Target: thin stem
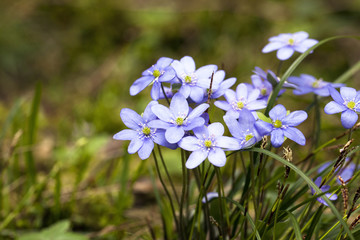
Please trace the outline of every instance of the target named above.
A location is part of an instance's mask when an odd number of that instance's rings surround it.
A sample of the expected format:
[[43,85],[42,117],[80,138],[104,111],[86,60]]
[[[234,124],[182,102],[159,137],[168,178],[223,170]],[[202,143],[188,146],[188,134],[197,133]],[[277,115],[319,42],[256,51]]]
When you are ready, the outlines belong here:
[[173,193],[174,191],[175,198],[178,204],[180,205],[179,197],[178,196],[172,180],[169,173],[163,157],[160,146],[158,144],[157,146],[160,158],[166,174],[171,186]]
[[[168,198],[169,199],[172,212],[175,223],[177,227],[177,229],[179,229],[179,225],[178,221],[176,217],[175,210],[171,196],[162,178],[158,163],[158,161],[154,149],[152,152],[155,162],[156,170],[159,177],[159,179],[163,187]],[[181,230],[182,235],[184,234],[183,230],[182,232]]]
[[162,83],[160,83],[162,91],[166,100],[168,104],[169,106],[170,104],[170,102],[166,94],[164,87]]
[[223,205],[224,201],[222,197],[223,195],[223,191],[222,193],[223,188],[220,171],[219,168],[214,166],[218,182],[218,189],[220,204],[220,220],[221,230],[220,234],[223,238],[225,236],[226,232],[224,222],[224,212]]
[[187,177],[185,163],[185,153],[183,149],[181,149],[182,170],[182,191],[180,205],[180,228],[183,233],[184,233],[184,223],[183,216],[184,216],[183,212],[183,208],[186,196],[186,190],[188,186],[187,185]]

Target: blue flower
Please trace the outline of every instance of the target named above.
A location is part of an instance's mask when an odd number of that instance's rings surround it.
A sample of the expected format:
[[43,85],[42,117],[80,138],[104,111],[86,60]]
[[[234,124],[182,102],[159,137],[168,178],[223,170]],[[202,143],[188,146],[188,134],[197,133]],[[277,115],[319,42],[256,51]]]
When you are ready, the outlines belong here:
[[[267,100],[273,89],[273,86],[276,86],[280,81],[279,77],[276,76],[275,73],[270,70],[265,71],[258,67],[255,67],[255,69],[253,72],[256,74],[251,75],[252,83],[252,85],[247,83],[248,89],[258,89],[260,92],[259,100],[263,100],[267,101]],[[296,88],[296,85],[290,83],[286,81],[285,81],[282,86],[284,88]],[[285,89],[281,89],[279,92],[278,96],[279,96],[285,92]],[[270,79],[268,75],[272,75]]]
[[257,89],[252,90],[248,90],[247,85],[243,83],[237,85],[236,92],[230,89],[225,91],[225,97],[226,101],[217,101],[213,104],[219,108],[228,112],[225,114],[231,116],[235,118],[239,118],[240,112],[245,111],[253,111],[265,108],[267,103],[263,100],[257,100],[261,92]]
[[[344,181],[345,182],[349,181],[353,176],[355,172],[356,168],[356,164],[351,162],[349,163],[350,158],[348,156],[345,160],[344,167],[338,172],[338,176],[340,176]],[[320,168],[316,171],[319,173],[323,172],[323,171],[329,167],[332,162],[327,162],[323,164],[322,164]],[[338,178],[336,179],[339,184],[341,184],[341,183]],[[336,168],[335,172],[337,170]]]
[[[234,85],[237,79],[233,77],[225,80],[225,72],[224,70],[220,70],[214,73],[212,85],[210,98],[213,99],[219,98],[225,94],[225,91]],[[209,88],[209,87],[211,83],[211,78],[202,81],[197,84],[201,87],[206,88],[204,89]],[[208,95],[208,93],[205,93],[204,98],[202,101],[203,102],[207,101]]]
[[206,91],[206,88],[201,87],[201,82],[210,78],[213,72],[217,70],[217,65],[207,65],[200,68],[196,70],[194,59],[188,56],[184,56],[180,61],[176,60],[170,65],[176,70],[176,74],[182,85],[179,91],[182,95],[186,98],[190,97],[195,103],[200,103],[203,99],[204,95]]
[[130,95],[133,96],[137,94],[150,84],[153,84],[151,92],[151,96],[153,100],[157,100],[160,98],[161,84],[163,82],[169,82],[174,79],[176,75],[174,69],[170,65],[173,61],[173,59],[165,57],[161,57],[157,62],[157,63],[142,73],[142,77],[138,79],[134,82],[130,88]]
[[250,147],[250,146],[254,145],[257,141],[261,140],[261,138],[255,128],[255,121],[256,121],[253,115],[248,112],[243,112],[239,114],[239,118],[237,121],[235,118],[228,116],[224,116],[223,118],[232,136],[239,142],[240,146],[241,149]]
[[356,92],[356,90],[352,88],[348,87],[340,87],[340,93],[335,90],[332,86],[328,86],[329,91],[334,101],[329,102],[324,109],[325,113],[330,114],[341,113],[341,122],[344,128],[352,128],[357,121],[358,117],[357,113],[360,112],[360,92]]
[[316,79],[316,78],[310,75],[306,74],[302,74],[298,77],[292,76],[288,78],[288,81],[297,85],[297,89],[293,90],[294,95],[301,95],[306,94],[312,92],[317,95],[322,96],[329,96],[330,94],[327,86],[331,86],[335,88],[343,87],[346,84],[336,83],[332,83],[324,81],[320,78],[321,79]]
[[207,158],[213,166],[221,167],[225,165],[226,161],[226,157],[225,153],[223,149],[241,149],[238,141],[233,138],[229,137],[223,136],[224,132],[224,126],[220,123],[211,123],[208,127],[204,126],[193,129],[195,136],[188,136],[183,138],[178,144],[178,146],[188,151],[192,151],[186,163],[186,167],[189,169],[192,169],[198,166]]
[[219,197],[219,193],[217,192],[209,192],[207,193],[206,194],[206,198],[205,195],[202,199],[202,203],[204,203],[205,205],[207,199],[209,203],[211,200]]
[[154,142],[158,144],[172,149],[176,149],[176,145],[168,143],[165,138],[165,131],[161,129],[153,128],[148,125],[149,121],[156,119],[156,116],[151,112],[151,107],[159,104],[155,101],[151,101],[148,105],[145,110],[142,116],[141,116],[131,109],[125,108],[120,111],[120,116],[125,125],[130,128],[120,131],[112,137],[117,140],[131,140],[128,149],[129,154],[133,154],[137,152],[141,159],[147,159],[150,155],[154,147]]
[[[269,96],[273,89],[273,87],[271,83],[267,80],[267,73],[260,68],[259,67],[255,67],[254,73],[256,73],[251,76],[252,83],[252,87],[259,90],[260,92],[259,100],[260,99],[267,100]],[[276,75],[271,71],[269,69],[268,73],[273,74],[274,78],[277,79]]]
[[[333,201],[337,199],[337,195],[335,194],[330,193],[326,193],[325,195],[328,199]],[[324,185],[319,189],[323,192],[325,192],[329,191],[330,187],[329,185]],[[323,198],[323,195],[322,197],[318,197],[317,200],[318,201],[323,204],[323,205],[328,206],[328,205]],[[319,187],[322,181],[322,178],[320,177],[318,177],[315,181],[314,183]],[[315,193],[315,191],[312,187],[311,190],[312,195],[316,194]]]
[[301,110],[297,111],[287,114],[287,111],[283,105],[279,104],[270,110],[269,115],[271,119],[271,123],[260,120],[255,123],[255,126],[260,135],[264,136],[265,135],[271,134],[271,142],[274,147],[280,147],[283,143],[286,137],[292,140],[301,145],[305,145],[306,140],[302,132],[294,127],[298,125],[307,119],[307,113]]
[[176,143],[181,140],[185,133],[185,131],[189,131],[197,127],[201,126],[205,124],[204,118],[200,117],[210,105],[204,103],[196,107],[194,110],[190,111],[188,103],[185,97],[180,93],[176,93],[172,99],[170,105],[170,109],[164,106],[159,104],[155,105],[151,108],[153,112],[159,119],[149,122],[149,126],[156,128],[166,129],[165,136],[166,140],[170,143]]
[[308,33],[301,31],[292,34],[290,33],[285,33],[269,38],[269,43],[262,50],[263,54],[277,50],[277,58],[280,60],[287,60],[292,56],[295,51],[303,53],[313,46],[319,42],[313,39],[308,39]]

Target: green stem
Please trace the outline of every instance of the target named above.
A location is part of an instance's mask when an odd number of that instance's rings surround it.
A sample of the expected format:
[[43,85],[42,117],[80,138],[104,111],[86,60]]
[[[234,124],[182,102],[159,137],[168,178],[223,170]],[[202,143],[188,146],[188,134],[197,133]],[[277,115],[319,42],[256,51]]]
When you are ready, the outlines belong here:
[[[160,181],[170,202],[170,204],[174,220],[178,230],[179,230],[179,225],[178,221],[176,217],[175,210],[171,196],[165,184],[161,175],[161,173],[159,167],[157,158],[154,150],[152,151],[155,162],[156,170]],[[183,233],[185,232],[181,231],[182,234],[185,234]]]
[[173,193],[174,191],[175,198],[178,204],[180,205],[179,197],[178,196],[172,180],[169,173],[163,157],[160,146],[158,144],[157,146],[160,158],[166,174],[171,186]]
[[161,88],[165,98],[169,106],[170,104],[170,102],[166,94],[163,84],[161,82],[160,86],[161,84]]

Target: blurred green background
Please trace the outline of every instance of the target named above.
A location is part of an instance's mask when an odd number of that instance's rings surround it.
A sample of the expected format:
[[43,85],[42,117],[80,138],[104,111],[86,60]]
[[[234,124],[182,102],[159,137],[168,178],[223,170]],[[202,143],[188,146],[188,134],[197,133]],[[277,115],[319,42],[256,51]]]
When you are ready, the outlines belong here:
[[[150,99],[148,88],[135,97],[129,97],[129,88],[142,72],[163,56],[178,59],[186,55],[192,56],[198,67],[208,64],[215,64],[226,71],[228,77],[236,77],[239,82],[250,82],[250,77],[255,66],[276,71],[278,63],[274,53],[262,54],[261,50],[266,44],[269,37],[287,32],[307,31],[311,38],[320,40],[334,35],[355,35],[360,33],[360,0],[327,0],[275,1],[251,0],[243,1],[207,0],[192,1],[138,0],[110,0],[106,1],[84,0],[73,1],[65,0],[2,0],[0,4],[0,121],[4,134],[1,140],[2,201],[0,219],[5,219],[17,206],[29,189],[26,185],[28,165],[26,153],[32,152],[36,171],[35,187],[45,180],[35,198],[30,197],[6,227],[11,232],[1,233],[9,237],[16,235],[16,229],[39,229],[50,225],[61,219],[70,219],[75,230],[93,233],[95,237],[114,239],[126,236],[142,236],[149,213],[142,210],[148,206],[150,210],[155,198],[148,179],[140,177],[147,173],[146,161],[140,161],[136,155],[131,156],[125,155],[127,143],[112,140],[111,136],[125,127],[119,117],[120,110],[125,106],[141,113]],[[307,58],[296,71],[296,75],[307,73],[328,81],[334,80],[359,60],[360,52],[360,42],[353,39],[342,39],[323,45]],[[288,94],[288,104],[294,103],[300,108],[304,108],[312,101],[312,97],[295,97]],[[38,112],[31,109],[36,83],[41,83],[42,92]],[[358,73],[349,84],[360,89]],[[30,118],[35,111],[36,123],[32,127]],[[282,66],[285,70],[296,57],[293,57]],[[333,116],[334,124],[340,125],[339,116]],[[177,174],[179,169],[175,163],[172,171]],[[28,135],[33,136],[33,141],[26,140]],[[174,159],[178,153],[169,152]],[[290,109],[295,110],[292,104]]]

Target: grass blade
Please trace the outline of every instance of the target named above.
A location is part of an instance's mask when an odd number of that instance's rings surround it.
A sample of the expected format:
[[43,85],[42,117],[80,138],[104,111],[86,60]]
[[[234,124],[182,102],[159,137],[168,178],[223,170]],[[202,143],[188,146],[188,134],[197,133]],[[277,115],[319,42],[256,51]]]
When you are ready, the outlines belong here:
[[287,211],[286,211],[288,214],[292,223],[294,229],[293,229],[295,233],[296,239],[298,240],[302,240],[301,232],[300,227],[298,223],[296,218],[295,217],[291,212]]
[[[282,158],[274,153],[264,149],[256,148],[252,148],[245,151],[251,151],[263,153],[289,167],[295,172],[302,178],[303,178],[305,182],[313,188],[317,194],[321,194],[322,192],[314,182],[303,172],[294,165],[286,160]],[[333,213],[339,221],[344,227],[344,230],[347,232],[350,239],[355,240],[347,224],[343,219],[343,218],[334,205],[328,198],[323,198],[325,202],[326,202]]]

